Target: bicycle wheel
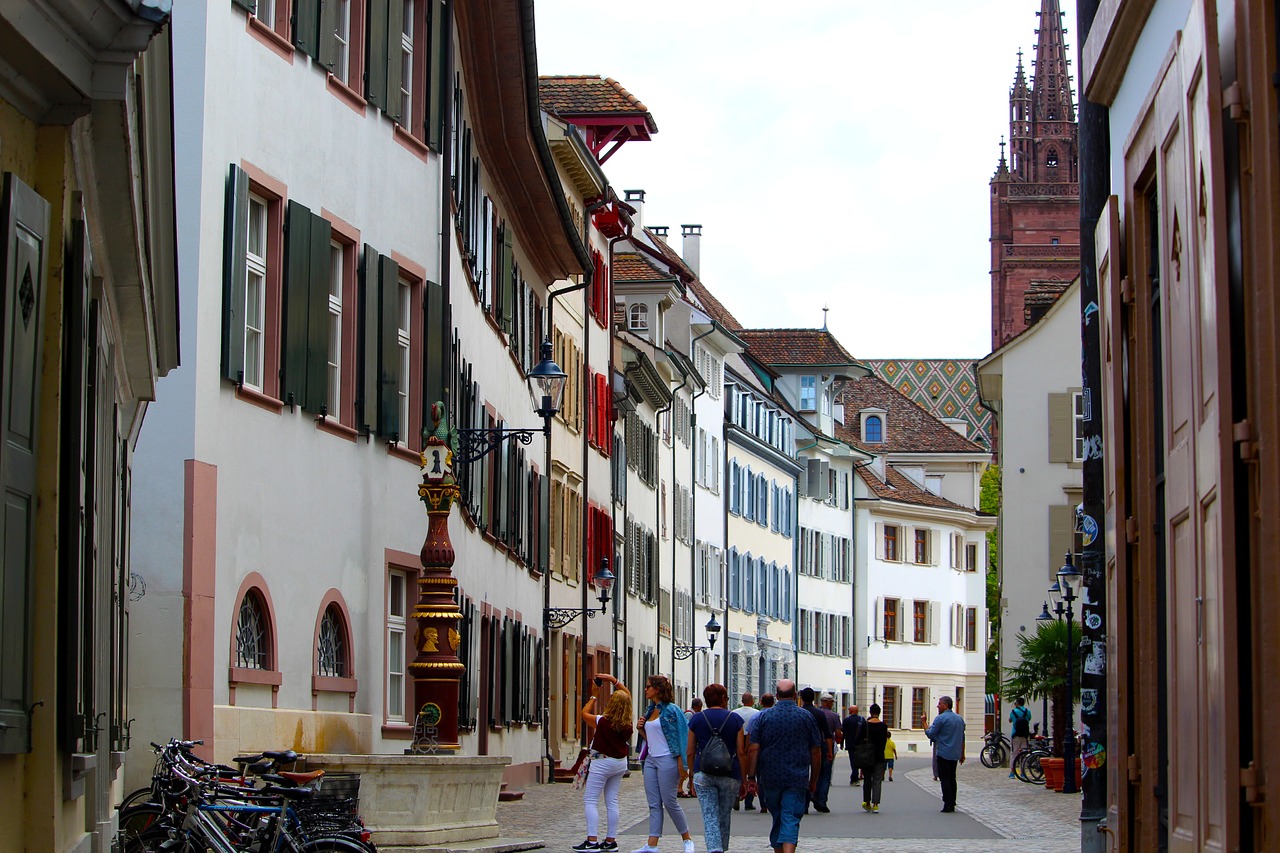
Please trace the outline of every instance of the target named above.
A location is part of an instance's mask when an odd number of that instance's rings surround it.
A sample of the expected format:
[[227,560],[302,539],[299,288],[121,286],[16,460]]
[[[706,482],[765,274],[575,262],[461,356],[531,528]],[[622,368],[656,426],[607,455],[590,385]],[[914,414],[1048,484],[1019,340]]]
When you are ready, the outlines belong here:
[[118,823],[120,835],[123,840],[127,841],[131,838],[140,836],[155,826],[165,814],[164,806],[154,803],[144,802],[120,808]]
[[372,841],[362,842],[345,836],[336,836],[324,838],[314,838],[305,843],[300,849],[302,853],[376,853],[377,849]]
[[1026,761],[1031,751],[1024,749],[1017,754],[1011,764],[1011,768],[1016,778],[1025,783],[1030,783],[1030,779],[1027,775],[1026,766]]
[[117,807],[117,810],[122,812],[124,809],[152,801],[153,793],[153,789],[150,785],[136,790],[126,796]]
[[1046,757],[1049,753],[1036,752],[1032,752],[1028,754],[1024,763],[1026,780],[1032,784],[1041,785],[1045,785],[1045,774],[1041,762],[1041,757]]
[[980,753],[980,760],[983,766],[989,768],[994,768],[1000,766],[1000,751],[998,746],[992,742],[983,747]]

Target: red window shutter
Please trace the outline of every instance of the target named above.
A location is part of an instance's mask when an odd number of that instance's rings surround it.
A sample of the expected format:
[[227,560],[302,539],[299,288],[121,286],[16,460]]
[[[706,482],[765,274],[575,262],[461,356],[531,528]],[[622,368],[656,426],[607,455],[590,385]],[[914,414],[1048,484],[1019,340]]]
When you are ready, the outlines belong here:
[[593,576],[593,569],[592,565],[596,540],[594,525],[594,511],[589,506],[587,511],[586,536],[586,542],[585,553],[588,565],[587,573],[587,579],[589,583]]

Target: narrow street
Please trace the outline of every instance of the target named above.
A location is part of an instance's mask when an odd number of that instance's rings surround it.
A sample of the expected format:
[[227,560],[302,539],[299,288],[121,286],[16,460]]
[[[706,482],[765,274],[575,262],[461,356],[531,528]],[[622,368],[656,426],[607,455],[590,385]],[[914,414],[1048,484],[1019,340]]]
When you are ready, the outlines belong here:
[[[894,783],[885,782],[880,814],[870,815],[861,810],[862,788],[847,785],[847,764],[841,754],[835,780],[830,797],[831,815],[809,814],[802,823],[799,849],[838,853],[935,853],[942,838],[947,853],[1013,853],[1062,853],[1079,850],[1079,799],[1008,779],[1005,769],[988,770],[975,761],[961,767],[957,814],[941,815],[938,791],[926,758],[899,759]],[[499,804],[498,817],[504,838],[541,840],[546,849],[567,850],[585,837],[580,793],[566,784],[529,788],[522,802]],[[639,773],[632,773],[622,786],[619,851],[629,851],[643,845],[647,831],[647,809]],[[733,813],[731,851],[768,851],[769,816],[740,811]],[[704,853],[697,800],[682,800],[699,853]],[[680,850],[669,823],[659,846],[665,851]]]

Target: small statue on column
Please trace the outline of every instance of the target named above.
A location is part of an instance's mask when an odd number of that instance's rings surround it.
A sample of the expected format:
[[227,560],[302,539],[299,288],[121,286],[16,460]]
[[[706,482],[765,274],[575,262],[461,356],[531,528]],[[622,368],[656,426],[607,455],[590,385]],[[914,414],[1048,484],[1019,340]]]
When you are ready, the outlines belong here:
[[452,470],[457,437],[448,425],[443,402],[435,402],[430,409],[434,427],[427,435],[421,458],[423,473],[418,495],[427,507],[428,529],[420,554],[421,571],[418,577],[418,599],[411,614],[415,624],[415,659],[408,665],[413,681],[413,700],[416,711],[414,751],[459,749],[458,724],[460,681],[466,668],[457,655],[460,639],[458,625],[463,616],[455,599],[457,582],[451,572],[455,556],[448,529],[448,519],[453,505],[461,494]]

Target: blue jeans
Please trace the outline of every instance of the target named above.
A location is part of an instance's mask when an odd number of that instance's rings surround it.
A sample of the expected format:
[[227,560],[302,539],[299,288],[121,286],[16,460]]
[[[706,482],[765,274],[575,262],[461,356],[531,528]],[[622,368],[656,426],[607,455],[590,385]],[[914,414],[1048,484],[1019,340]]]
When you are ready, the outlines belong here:
[[808,792],[807,788],[785,788],[771,787],[762,792],[762,799],[769,809],[772,822],[770,833],[770,845],[775,849],[784,844],[798,844],[798,835],[800,822],[806,811]]
[[732,809],[741,783],[736,777],[710,775],[699,771],[694,774],[694,787],[697,794],[704,824],[705,846],[707,853],[720,853],[728,849]]
[[833,761],[824,758],[821,767],[816,790],[812,797],[812,801],[816,806],[827,807],[828,803],[829,792],[831,787],[833,771]]
[[656,756],[648,755],[643,763],[643,772],[644,784],[649,810],[649,818],[648,827],[650,836],[659,838],[662,834],[664,811],[669,815],[678,833],[682,835],[689,830],[686,816],[676,797],[679,781],[679,765],[676,757],[671,755]]

